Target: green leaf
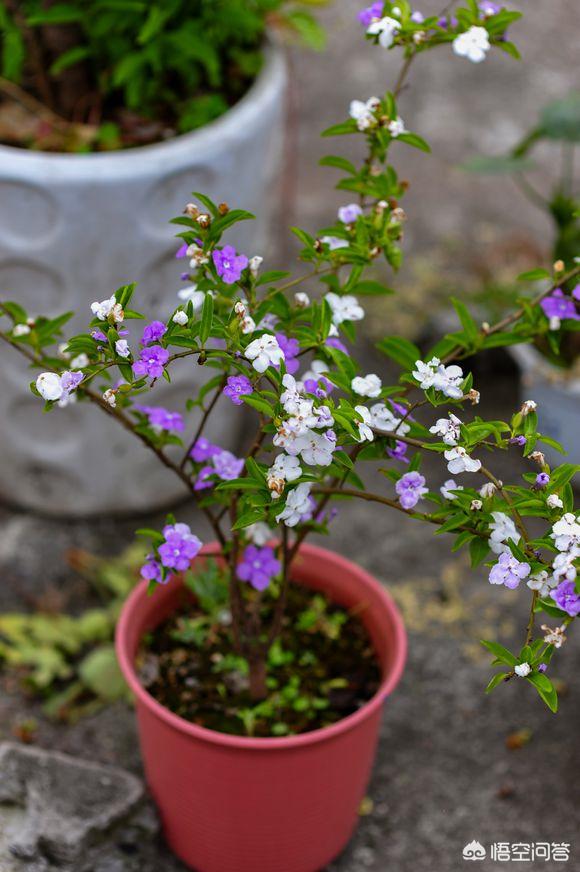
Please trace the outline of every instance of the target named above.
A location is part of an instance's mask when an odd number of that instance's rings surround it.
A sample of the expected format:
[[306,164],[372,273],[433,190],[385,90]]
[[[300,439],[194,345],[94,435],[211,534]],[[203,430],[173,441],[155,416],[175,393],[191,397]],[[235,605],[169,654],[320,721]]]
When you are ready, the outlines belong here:
[[489,682],[485,690],[486,694],[491,692],[496,687],[500,684],[503,683],[506,677],[506,673],[500,672],[493,676]]
[[204,346],[211,333],[213,321],[214,304],[213,295],[207,292],[204,299],[201,318],[200,335],[200,342]]
[[544,673],[532,672],[525,679],[533,685],[542,699],[551,711],[555,713],[558,709],[558,700],[557,693],[551,681]]
[[55,77],[65,70],[84,60],[92,54],[88,46],[75,46],[67,51],[63,52],[54,63],[50,66],[50,74]]
[[510,666],[515,666],[518,662],[516,657],[506,648],[497,642],[484,640],[480,640],[481,644],[495,656],[500,661]]
[[104,645],[94,650],[82,660],[79,666],[79,675],[84,684],[99,697],[108,701],[112,701],[125,695],[127,690],[125,682],[118,665],[114,645]]
[[531,169],[534,165],[531,160],[521,157],[517,157],[510,155],[502,156],[477,156],[470,159],[460,165],[460,169],[471,173],[484,174],[511,174],[525,171]]
[[357,170],[353,163],[345,158],[340,156],[325,156],[318,162],[322,166],[328,166],[340,169],[352,175],[357,175]]
[[242,395],[241,398],[245,404],[253,408],[270,418],[273,417],[273,408],[265,399],[252,393],[251,395]]
[[403,142],[409,145],[430,154],[431,149],[427,142],[421,137],[414,133],[404,133],[397,136],[397,141]]
[[481,564],[487,556],[489,549],[488,540],[478,537],[471,541],[469,546],[471,563],[472,568],[474,568]]
[[395,293],[394,290],[377,281],[371,280],[366,280],[358,282],[351,290],[354,294],[366,296],[375,296],[390,295]]
[[385,354],[406,369],[412,369],[415,365],[416,361],[422,358],[421,352],[416,345],[406,338],[405,337],[387,337],[377,343],[378,350]]
[[537,268],[532,270],[521,273],[517,278],[518,281],[537,281],[547,279],[551,279],[551,274],[544,269]]
[[236,522],[231,529],[234,530],[242,529],[264,519],[265,515],[264,509],[260,508],[252,508],[239,516]]

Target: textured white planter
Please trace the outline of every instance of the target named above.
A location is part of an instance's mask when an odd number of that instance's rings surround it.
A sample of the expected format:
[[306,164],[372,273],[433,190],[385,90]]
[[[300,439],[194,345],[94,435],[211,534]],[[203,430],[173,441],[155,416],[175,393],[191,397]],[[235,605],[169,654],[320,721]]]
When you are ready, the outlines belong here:
[[[180,213],[194,190],[256,213],[258,221],[241,223],[226,238],[250,256],[262,252],[273,206],[272,187],[282,159],[286,69],[282,52],[269,46],[263,71],[245,97],[221,118],[203,128],[164,143],[121,152],[80,155],[52,155],[0,146],[0,298],[17,300],[33,314],[56,314],[70,309],[82,313],[72,325],[80,329],[88,323],[90,302],[108,297],[118,286],[137,279],[139,307],[148,315],[165,316],[176,304],[185,262],[175,260],[177,227],[168,225],[169,219]],[[39,401],[27,390],[31,375],[16,352],[0,348],[2,383],[0,394],[0,495],[14,503],[53,514],[94,514],[99,512],[146,510],[168,502],[185,491],[136,440],[88,403],[42,415]],[[206,374],[203,369],[186,360],[180,370],[174,369],[172,386],[158,385],[147,402],[179,409]],[[216,409],[218,430],[208,434],[226,444],[236,445],[236,417],[224,401]],[[140,336],[142,322],[129,322],[132,337]]]
[[542,433],[559,441],[567,451],[567,455],[563,455],[544,445],[539,446],[551,465],[567,462],[580,465],[580,380],[563,377],[563,371],[550,364],[533,346],[525,345],[510,346],[510,352],[518,364],[522,374],[522,400],[529,399],[534,400],[538,405],[538,428]]

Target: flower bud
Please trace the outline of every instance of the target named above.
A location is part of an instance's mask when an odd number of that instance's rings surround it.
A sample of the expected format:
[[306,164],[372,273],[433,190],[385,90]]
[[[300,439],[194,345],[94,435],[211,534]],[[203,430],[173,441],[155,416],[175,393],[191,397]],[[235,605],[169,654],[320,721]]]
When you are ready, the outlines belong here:
[[554,272],[558,273],[562,273],[565,269],[565,265],[563,261],[560,259],[556,261],[555,261],[553,265]]
[[202,229],[207,229],[211,223],[211,218],[209,214],[205,213],[201,213],[197,218],[197,222]]
[[188,203],[184,209],[184,213],[189,217],[194,220],[198,217],[199,213],[198,207],[193,203]]
[[477,499],[473,499],[471,502],[470,506],[470,510],[475,512],[481,510],[483,504],[481,500]]
[[544,454],[540,451],[535,451],[529,454],[530,459],[535,462],[541,467],[545,466],[545,462],[546,463]]
[[250,258],[249,263],[249,267],[251,275],[255,278],[257,277],[259,270],[264,258],[257,255]]
[[298,308],[307,308],[310,304],[310,299],[308,295],[304,292],[296,292],[294,296],[294,300],[295,304]]
[[116,392],[112,389],[107,389],[103,394],[103,399],[110,407],[115,408],[116,406]]
[[218,205],[218,211],[222,216],[226,215],[229,211],[229,207],[227,203],[223,202]]
[[479,404],[480,400],[480,392],[477,390],[472,388],[467,394],[467,398],[473,406]]
[[532,400],[527,400],[523,402],[520,411],[521,415],[525,417],[526,416],[537,409],[537,403]]

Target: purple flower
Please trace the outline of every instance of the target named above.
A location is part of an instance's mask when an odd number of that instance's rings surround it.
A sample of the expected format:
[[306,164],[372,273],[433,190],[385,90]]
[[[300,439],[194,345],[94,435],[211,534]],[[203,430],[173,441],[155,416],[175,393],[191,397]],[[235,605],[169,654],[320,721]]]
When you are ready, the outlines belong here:
[[540,489],[545,487],[549,484],[550,480],[549,473],[541,472],[537,474],[535,481],[535,488]]
[[214,483],[210,477],[216,474],[215,469],[211,466],[206,465],[200,469],[194,483],[194,490],[197,491],[214,487]]
[[154,321],[144,328],[143,335],[141,341],[141,345],[148,345],[159,342],[168,329],[162,321]]
[[491,569],[489,576],[489,580],[491,584],[502,584],[511,589],[517,588],[521,580],[527,577],[530,572],[530,567],[528,563],[518,561],[516,557],[510,552],[504,552],[499,555],[498,561]]
[[162,565],[155,559],[153,554],[148,554],[145,564],[140,569],[141,576],[149,581],[154,581],[158,583],[167,583],[167,578],[164,582],[162,575]]
[[202,544],[198,537],[192,534],[190,527],[182,522],[174,525],[168,525],[162,530],[166,540],[158,549],[162,564],[167,568],[183,571],[189,568],[191,561],[198,553]]
[[355,223],[358,217],[363,214],[362,208],[356,202],[339,208],[338,213],[338,217],[341,222],[345,224],[351,224]]
[[339,338],[335,337],[328,337],[324,343],[328,346],[334,348],[340,351],[348,356],[349,354],[347,347],[343,343]]
[[569,615],[573,617],[577,616],[580,612],[580,596],[576,591],[574,581],[565,580],[560,583],[556,589],[550,592],[550,596],[555,602],[557,606]]
[[226,385],[223,390],[223,393],[235,404],[239,406],[243,404],[242,396],[253,394],[253,387],[251,382],[247,376],[243,375],[233,376],[228,377]]
[[383,15],[384,2],[380,2],[375,2],[371,5],[360,11],[357,15],[358,20],[365,28],[369,27],[373,19],[381,19]]
[[220,250],[215,250],[212,255],[213,261],[217,272],[225,284],[233,284],[239,280],[242,272],[248,265],[248,260],[247,256],[242,254],[238,255],[232,245],[226,245]]
[[442,16],[438,21],[438,26],[444,29],[453,28],[458,25],[458,19],[454,16],[448,16],[450,17]]
[[425,487],[426,480],[422,475],[415,471],[403,474],[396,484],[395,489],[399,497],[399,501],[404,509],[413,509],[419,501],[429,490]]
[[396,440],[394,448],[387,448],[387,455],[394,460],[398,460],[406,464],[410,462],[407,456],[407,444],[399,440]]
[[522,435],[520,435],[510,438],[509,443],[509,444],[516,445],[517,445],[521,447],[525,446],[527,441],[526,437]]
[[417,10],[411,13],[410,20],[415,23],[421,23],[425,20],[424,15],[419,11]]
[[267,546],[262,548],[257,547],[253,545],[248,545],[244,551],[242,561],[238,564],[237,571],[238,577],[243,581],[249,582],[254,589],[261,591],[265,590],[269,585],[272,578],[280,572],[281,568],[281,563],[274,555],[273,549]]
[[70,394],[80,383],[84,377],[83,373],[78,371],[71,372],[70,370],[62,374],[61,379],[61,387],[65,393]]
[[502,7],[497,3],[492,0],[479,0],[479,6],[481,11],[484,16],[490,16],[498,14],[501,10]]
[[571,293],[572,297],[577,300],[580,300],[580,284],[577,284]]
[[398,415],[406,420],[414,421],[416,419],[411,415],[409,413],[409,408],[406,406],[395,401],[391,400],[391,405],[393,409]]
[[162,376],[165,365],[169,358],[169,351],[158,344],[141,349],[140,358],[132,364],[132,368],[135,375],[139,377],[148,376],[154,380]]
[[299,341],[295,339],[287,337],[284,333],[276,333],[275,337],[284,354],[286,371],[291,374],[293,374],[299,369],[299,362],[297,359],[300,349]]
[[569,297],[565,296],[562,290],[558,288],[551,294],[542,300],[540,304],[543,311],[547,318],[557,318],[561,320],[567,319],[576,320],[580,320],[580,316],[577,311],[575,304]]
[[547,671],[547,664],[543,663],[541,663],[538,667],[538,672],[539,672],[543,673]]
[[188,245],[184,242],[178,249],[175,255],[177,259],[185,258],[187,255],[187,251]]
[[107,336],[100,330],[96,329],[91,332],[92,339],[99,343],[107,343],[108,341]]
[[209,460],[214,456],[222,451],[220,447],[210,442],[205,437],[201,437],[196,440],[191,450],[190,455],[195,462],[201,463]]
[[237,478],[240,474],[244,466],[244,460],[237,457],[228,451],[224,450],[212,456],[212,462],[218,476],[224,480],[232,480]]
[[136,405],[135,409],[141,412],[147,416],[151,426],[158,429],[169,431],[182,432],[185,428],[184,420],[181,414],[176,412],[172,412],[162,407],[153,407]]

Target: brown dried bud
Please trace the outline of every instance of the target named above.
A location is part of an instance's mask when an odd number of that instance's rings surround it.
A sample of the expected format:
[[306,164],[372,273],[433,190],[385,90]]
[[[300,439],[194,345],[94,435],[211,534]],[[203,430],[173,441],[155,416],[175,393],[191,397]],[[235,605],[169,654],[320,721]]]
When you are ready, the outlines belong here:
[[408,180],[401,180],[400,182],[400,186],[404,192],[410,188],[410,181]]
[[211,218],[209,214],[205,213],[200,213],[197,218],[197,222],[199,226],[205,229],[210,226],[211,222]]
[[190,203],[185,206],[184,212],[187,216],[194,220],[198,217],[199,213],[198,207],[194,203]]
[[407,217],[405,211],[400,207],[396,207],[398,208],[393,209],[391,217],[393,221],[398,223],[402,223],[406,221]]
[[221,216],[225,215],[230,211],[229,207],[227,203],[223,202],[218,205],[218,210]]
[[536,463],[541,467],[544,467],[546,462],[545,459],[545,455],[540,451],[534,451],[529,454],[529,458]]
[[473,405],[477,405],[480,401],[480,392],[477,390],[472,388],[467,394],[467,398]]

